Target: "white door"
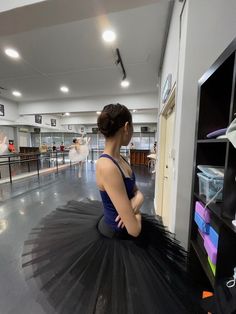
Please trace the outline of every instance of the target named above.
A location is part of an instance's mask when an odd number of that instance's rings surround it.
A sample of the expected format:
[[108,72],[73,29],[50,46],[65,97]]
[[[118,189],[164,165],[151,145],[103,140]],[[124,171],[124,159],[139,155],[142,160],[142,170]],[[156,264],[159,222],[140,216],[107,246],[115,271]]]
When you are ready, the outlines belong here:
[[164,158],[164,160],[163,167],[164,165],[163,174],[163,184],[162,207],[162,216],[164,225],[168,227],[170,230],[171,220],[171,192],[172,182],[173,176],[172,178],[173,168],[172,150],[173,146],[173,132],[174,128],[175,114],[174,107],[168,111],[166,115],[166,130]]
[[30,145],[30,133],[19,132],[19,147],[29,147]]

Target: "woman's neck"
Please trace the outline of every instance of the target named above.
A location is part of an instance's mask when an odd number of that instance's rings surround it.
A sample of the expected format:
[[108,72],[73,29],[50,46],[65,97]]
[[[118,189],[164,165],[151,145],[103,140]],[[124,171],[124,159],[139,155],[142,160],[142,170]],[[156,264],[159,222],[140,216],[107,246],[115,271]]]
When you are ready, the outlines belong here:
[[106,139],[105,147],[104,149],[104,153],[105,153],[115,158],[115,159],[119,159],[120,157],[120,150],[121,144],[120,146],[119,141],[112,139]]

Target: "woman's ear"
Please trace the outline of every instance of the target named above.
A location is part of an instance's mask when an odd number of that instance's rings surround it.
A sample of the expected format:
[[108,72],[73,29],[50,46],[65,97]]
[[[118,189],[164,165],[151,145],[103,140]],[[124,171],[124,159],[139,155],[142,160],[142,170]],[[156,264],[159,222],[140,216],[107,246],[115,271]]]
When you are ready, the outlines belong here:
[[129,122],[126,122],[124,126],[124,129],[125,133],[128,133],[129,129]]

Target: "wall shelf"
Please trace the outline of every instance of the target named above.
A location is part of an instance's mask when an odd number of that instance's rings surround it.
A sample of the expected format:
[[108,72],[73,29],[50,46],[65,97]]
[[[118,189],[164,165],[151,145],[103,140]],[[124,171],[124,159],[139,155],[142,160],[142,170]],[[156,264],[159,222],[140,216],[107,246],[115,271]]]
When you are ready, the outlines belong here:
[[[198,101],[196,125],[193,171],[192,192],[192,197],[190,213],[190,223],[189,246],[190,255],[189,259],[192,263],[191,267],[196,273],[196,270],[203,274],[202,278],[202,286],[204,290],[206,282],[214,288],[215,283],[224,279],[228,276],[232,276],[233,269],[236,265],[236,227],[232,224],[232,220],[235,219],[236,205],[236,150],[228,139],[210,139],[206,138],[207,134],[222,128],[227,128],[235,117],[236,109],[236,39],[222,54],[207,72],[203,76],[199,81],[198,86]],[[210,225],[218,234],[219,238],[217,247],[216,272],[214,277],[208,261],[208,256],[206,251],[196,223],[194,219],[195,209],[195,203],[200,200],[204,206],[207,204],[205,195],[199,195],[199,183],[197,173],[199,172],[198,165],[209,165],[224,168],[223,191],[223,197],[222,202],[210,203],[207,207],[210,211]]]
[[[233,223],[232,225],[232,221],[233,220],[222,217],[221,213],[223,212],[223,203],[219,202],[215,203],[212,203],[207,206],[207,207],[223,224],[233,232],[236,233],[236,227],[234,227]],[[196,193],[194,193],[195,197],[204,204],[206,204],[206,197],[203,195],[199,195]]]
[[200,247],[196,241],[191,241],[191,244],[200,262],[203,269],[209,280],[212,287],[214,287],[215,279],[215,278],[212,272],[208,263],[206,255],[204,254],[202,249]]
[[201,139],[197,140],[197,143],[203,143],[207,144],[214,143],[227,143],[228,141],[228,139],[226,138],[222,139]]

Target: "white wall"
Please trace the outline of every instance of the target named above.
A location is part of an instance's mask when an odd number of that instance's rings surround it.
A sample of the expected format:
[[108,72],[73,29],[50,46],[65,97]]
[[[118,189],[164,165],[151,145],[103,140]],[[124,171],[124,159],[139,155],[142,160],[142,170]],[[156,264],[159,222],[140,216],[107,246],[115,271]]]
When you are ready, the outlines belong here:
[[[41,128],[45,128],[58,131],[63,130],[65,129],[61,127],[61,120],[58,116],[48,115],[43,115],[42,118],[42,124],[35,123],[35,116],[33,115],[28,115],[26,116],[22,116],[18,118],[15,122],[16,125],[26,125]],[[56,127],[51,126],[51,119],[56,119]]]
[[[175,1],[175,5],[174,6],[170,25],[167,42],[165,52],[162,68],[161,77],[161,95],[164,83],[169,73],[172,75],[172,88],[175,83],[177,78],[178,59],[179,55],[179,43],[180,15],[183,5],[184,4],[177,1]],[[160,109],[161,110],[163,106],[161,102]]]
[[[96,125],[97,121],[97,116],[93,115],[83,115],[79,116],[63,117],[60,121],[61,125],[68,124],[72,125],[79,124],[84,125],[82,124],[89,125]],[[132,114],[133,122],[134,124],[138,124],[142,123],[145,124],[152,123],[156,123],[157,119],[157,114],[134,114],[136,113]]]
[[[72,127],[73,129],[68,131],[67,125],[64,125],[65,129],[63,130],[62,128],[60,131],[56,130],[54,132],[63,132],[61,133],[67,132],[71,133],[75,132],[76,133],[80,133],[81,126],[82,127],[83,127],[86,133],[92,133],[92,128],[97,128],[97,126],[95,123],[92,125],[72,125]],[[155,132],[157,131],[157,127],[156,123],[146,123],[144,124],[138,124],[134,125],[134,132],[141,132],[141,127],[146,126],[148,127],[148,132]],[[53,133],[53,131],[52,129],[45,128],[41,128],[41,133]],[[32,131],[33,133],[33,130]]]
[[[236,0],[230,0],[226,1],[222,0],[197,0],[187,0],[182,27],[182,31],[181,48],[179,58],[179,66],[177,76],[176,114],[175,137],[175,142],[176,156],[175,165],[176,165],[172,196],[173,202],[173,212],[176,218],[175,223],[175,230],[178,240],[179,238],[186,247],[187,244],[190,208],[191,188],[194,144],[196,113],[198,80],[202,75],[206,71],[233,39],[235,37],[236,23],[235,13],[236,11]],[[172,66],[174,74],[177,69],[167,52],[163,72]],[[175,15],[174,20],[179,20]]]
[[5,98],[0,98],[0,104],[4,105],[5,112],[5,116],[0,116],[0,126],[1,124],[3,125],[7,123],[10,124],[14,121],[19,117],[18,112],[18,104],[14,102],[4,99]]
[[14,140],[14,129],[13,127],[1,126],[0,127],[0,133],[4,133],[4,134],[7,138],[7,142],[5,143],[9,144],[8,143],[9,138],[10,140]]
[[[156,124],[151,124],[147,123],[146,125],[145,123],[145,126],[149,127],[148,128],[148,132],[156,132]],[[137,125],[139,124],[135,125],[134,126],[134,132],[141,132],[141,127],[144,126],[144,125]],[[92,126],[87,126],[86,128],[86,132],[92,132],[92,128],[96,128],[97,126],[98,125],[94,125]]]
[[20,114],[51,113],[51,114],[55,113],[66,112],[69,110],[69,112],[79,112],[100,111],[106,104],[118,102],[125,105],[130,109],[139,109],[158,108],[158,98],[157,93],[141,93],[143,94],[125,95],[101,97],[93,97],[77,99],[54,100],[35,102],[21,103],[19,106],[19,114]]

